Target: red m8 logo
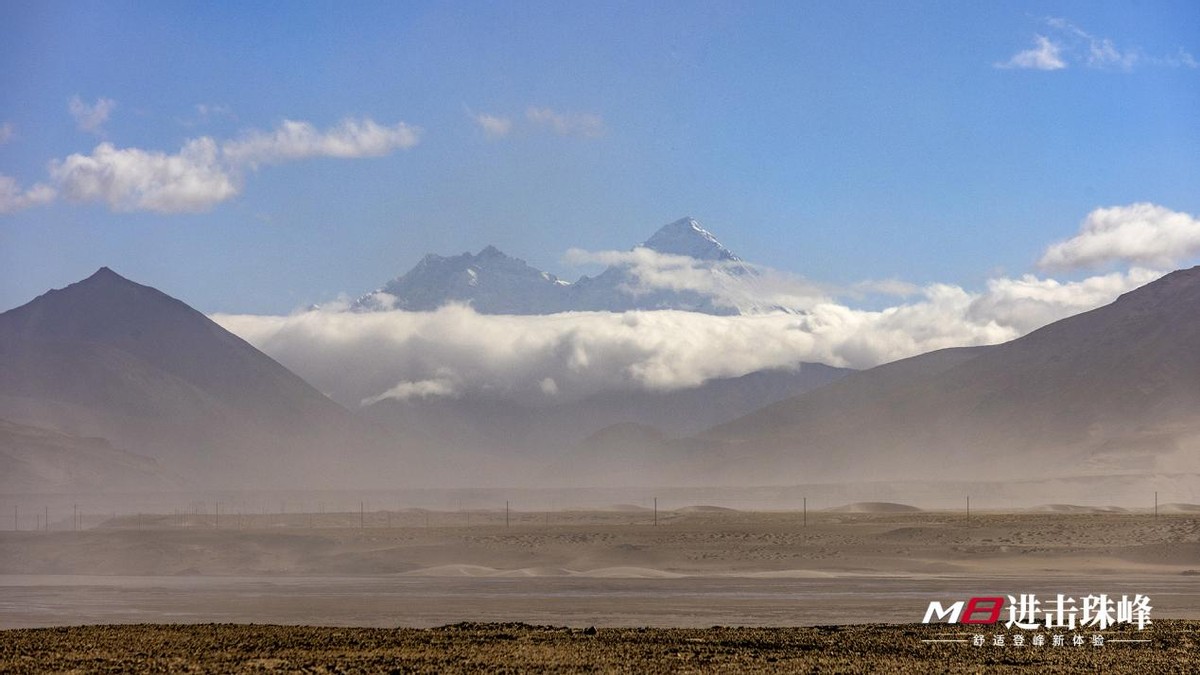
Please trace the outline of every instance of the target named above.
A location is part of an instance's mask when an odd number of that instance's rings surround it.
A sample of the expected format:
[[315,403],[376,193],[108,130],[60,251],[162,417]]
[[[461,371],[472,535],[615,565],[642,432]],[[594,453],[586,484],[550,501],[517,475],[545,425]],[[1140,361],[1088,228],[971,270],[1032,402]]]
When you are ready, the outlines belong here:
[[998,596],[987,596],[983,597],[973,597],[966,601],[958,601],[944,608],[939,601],[930,602],[922,623],[930,623],[943,620],[947,623],[980,624],[994,624],[999,620],[1005,599]]

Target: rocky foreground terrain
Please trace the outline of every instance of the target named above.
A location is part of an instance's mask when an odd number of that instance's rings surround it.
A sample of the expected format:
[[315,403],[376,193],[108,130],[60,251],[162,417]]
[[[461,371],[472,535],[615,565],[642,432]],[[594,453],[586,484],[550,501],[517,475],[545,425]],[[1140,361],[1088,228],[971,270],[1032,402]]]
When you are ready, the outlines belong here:
[[[487,672],[614,672],[647,673],[712,672],[882,672],[1193,673],[1200,660],[1200,621],[1159,620],[1142,632],[1125,625],[1105,632],[1106,644],[1094,647],[1090,632],[1084,646],[1073,646],[1069,636],[1064,646],[1033,646],[993,645],[995,630],[986,631],[986,644],[921,642],[937,638],[971,638],[974,633],[943,625],[868,625],[797,628],[743,628],[669,629],[623,628],[576,629],[518,624],[459,624],[429,629],[382,629],[220,624],[95,626],[0,631],[0,672],[413,672],[424,673]],[[1118,643],[1125,638],[1150,639],[1150,643]]]

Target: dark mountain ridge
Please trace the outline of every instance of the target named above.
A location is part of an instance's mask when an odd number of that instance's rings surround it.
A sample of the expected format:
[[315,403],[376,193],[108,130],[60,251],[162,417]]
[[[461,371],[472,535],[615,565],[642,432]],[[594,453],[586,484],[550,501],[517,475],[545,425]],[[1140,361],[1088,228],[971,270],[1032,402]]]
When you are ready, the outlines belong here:
[[353,466],[340,467],[339,457],[351,457],[387,446],[386,439],[284,367],[180,301],[103,268],[87,279],[45,294],[20,307],[0,314],[0,417],[68,434],[108,439],[114,446],[158,460],[198,484],[267,484],[311,480],[326,482],[349,476]]

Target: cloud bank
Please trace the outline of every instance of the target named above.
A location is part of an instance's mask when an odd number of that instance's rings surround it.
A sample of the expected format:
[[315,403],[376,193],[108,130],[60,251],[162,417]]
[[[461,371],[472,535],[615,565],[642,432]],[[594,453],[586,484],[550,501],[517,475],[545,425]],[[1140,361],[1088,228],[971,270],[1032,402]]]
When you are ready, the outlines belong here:
[[623,268],[630,280],[620,289],[636,296],[662,291],[689,291],[711,298],[716,306],[729,308],[745,313],[782,309],[794,310],[808,308],[831,297],[833,289],[790,274],[740,261],[722,261],[700,260],[687,256],[661,253],[645,247],[637,247],[630,251],[605,251],[591,252],[576,248],[569,249],[563,259],[570,265],[599,264]]
[[1038,262],[1043,269],[1065,270],[1097,267],[1111,263],[1123,263],[1167,267],[1200,253],[1200,219],[1187,213],[1173,211],[1162,206],[1149,203],[1136,203],[1131,205],[1094,209],[1084,220],[1076,236],[1050,246]]
[[250,131],[238,139],[221,142],[205,136],[186,141],[178,152],[171,154],[134,148],[118,148],[110,143],[101,143],[89,154],[76,154],[51,162],[50,175],[63,196],[74,202],[102,202],[115,212],[148,211],[166,214],[204,211],[239,194],[247,171],[263,166],[318,157],[347,159],[384,156],[397,150],[411,148],[419,142],[419,130],[402,122],[391,126],[381,125],[370,119],[347,119],[329,129],[321,132],[310,123],[286,120],[272,132]]
[[828,299],[815,301],[803,314],[776,312],[736,316],[717,316],[679,311],[589,312],[534,316],[481,315],[464,306],[448,306],[433,312],[372,312],[311,311],[287,316],[216,315],[211,318],[284,364],[336,399],[349,405],[367,404],[388,398],[403,399],[476,394],[528,402],[575,399],[602,391],[638,389],[671,390],[695,387],[706,381],[807,362],[863,368],[940,348],[997,343],[1013,339],[1049,322],[1098,306],[1159,276],[1159,272],[1138,269],[1068,283],[1031,276],[993,280],[982,293],[942,284],[929,285],[910,301],[877,311],[861,310]]

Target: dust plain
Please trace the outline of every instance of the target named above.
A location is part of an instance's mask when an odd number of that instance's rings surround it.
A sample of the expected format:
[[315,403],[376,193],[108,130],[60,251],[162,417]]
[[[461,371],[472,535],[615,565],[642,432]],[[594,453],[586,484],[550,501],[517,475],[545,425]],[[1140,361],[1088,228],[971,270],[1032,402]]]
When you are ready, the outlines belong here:
[[[700,505],[656,513],[632,505],[604,510],[429,512],[415,509],[389,512],[209,516],[171,514],[117,517],[81,531],[0,532],[0,669],[16,671],[110,665],[137,669],[292,670],[338,662],[346,671],[391,668],[431,672],[478,669],[594,671],[831,669],[840,672],[942,668],[949,672],[1020,668],[1049,672],[1078,672],[1098,669],[1182,673],[1197,657],[1195,622],[1169,621],[1200,616],[1200,515],[1184,505],[1150,513],[1057,506],[1011,513],[930,512],[867,503],[832,512],[752,512]],[[1058,651],[921,643],[923,633],[947,626],[914,626],[931,600],[1026,592],[1152,596],[1154,608],[1150,647],[1063,648]],[[580,632],[593,624],[600,629],[595,636]]]

